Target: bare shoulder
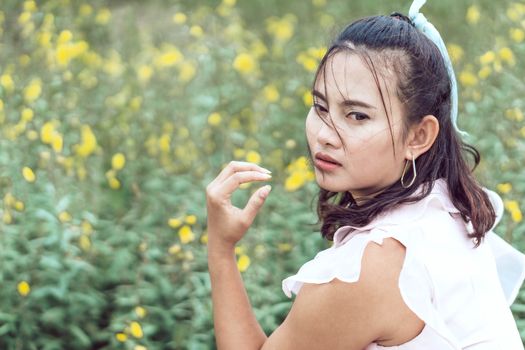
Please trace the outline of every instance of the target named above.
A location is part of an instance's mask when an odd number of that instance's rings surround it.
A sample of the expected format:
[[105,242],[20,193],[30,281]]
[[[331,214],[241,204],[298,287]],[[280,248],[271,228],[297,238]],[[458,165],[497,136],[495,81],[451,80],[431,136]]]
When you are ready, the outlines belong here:
[[398,285],[399,275],[405,258],[405,247],[396,239],[386,238],[381,245],[371,241],[364,250],[359,281],[349,283],[336,279],[324,284],[304,284],[285,321],[268,339],[262,349],[268,350],[279,349],[340,349],[361,350],[374,341],[385,346],[399,345],[408,341],[420,333],[425,324],[407,306],[402,299]]

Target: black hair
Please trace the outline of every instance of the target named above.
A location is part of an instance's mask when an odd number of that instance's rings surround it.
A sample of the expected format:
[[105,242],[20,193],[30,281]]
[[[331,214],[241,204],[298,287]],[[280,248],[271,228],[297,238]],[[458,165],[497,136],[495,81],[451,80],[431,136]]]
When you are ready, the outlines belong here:
[[[333,239],[333,235],[338,228],[346,225],[361,227],[371,222],[377,215],[402,203],[416,202],[429,195],[436,179],[443,179],[447,182],[452,202],[460,212],[463,220],[472,223],[472,229],[468,236],[473,238],[476,246],[480,244],[486,232],[491,229],[495,221],[495,212],[487,195],[472,175],[480,160],[480,155],[476,148],[463,142],[453,127],[450,116],[451,110],[451,82],[442,56],[437,46],[412,24],[409,18],[399,13],[394,13],[390,16],[377,16],[362,18],[348,25],[334,40],[321,61],[313,83],[314,89],[321,72],[326,69],[327,60],[338,52],[349,51],[362,57],[373,74],[387,113],[393,144],[394,138],[382,90],[377,80],[377,63],[392,65],[397,76],[395,94],[404,107],[403,128],[402,138],[406,137],[410,126],[421,121],[425,115],[434,115],[439,123],[439,132],[435,141],[429,150],[417,158],[416,163],[417,175],[412,186],[406,189],[397,181],[377,195],[358,205],[350,192],[341,193],[333,192],[321,188],[319,193],[317,211],[322,224],[321,233],[326,239]],[[467,155],[472,156],[474,163],[470,169],[467,160]],[[412,167],[405,176],[410,179],[413,175]],[[422,184],[422,192],[417,195],[413,194]]]

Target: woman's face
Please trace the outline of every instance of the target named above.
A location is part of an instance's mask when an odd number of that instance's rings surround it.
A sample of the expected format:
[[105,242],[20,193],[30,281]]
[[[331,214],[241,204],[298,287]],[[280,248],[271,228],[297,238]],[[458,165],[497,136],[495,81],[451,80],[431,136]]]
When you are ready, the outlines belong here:
[[[360,197],[374,195],[400,179],[405,162],[406,148],[401,138],[403,113],[401,104],[396,96],[394,74],[386,70],[384,66],[376,67],[378,73],[377,82],[373,74],[361,57],[345,50],[334,55],[326,61],[325,69],[321,69],[314,90],[314,106],[317,105],[319,113],[312,106],[306,119],[306,133],[308,144],[315,167],[316,180],[321,188],[334,192],[350,192],[356,200]],[[335,166],[320,162],[317,158],[319,152],[329,156],[340,164]],[[391,133],[385,107],[388,111],[392,129]],[[383,102],[377,83],[381,88],[384,98]],[[334,124],[341,137],[340,139],[332,124]]]

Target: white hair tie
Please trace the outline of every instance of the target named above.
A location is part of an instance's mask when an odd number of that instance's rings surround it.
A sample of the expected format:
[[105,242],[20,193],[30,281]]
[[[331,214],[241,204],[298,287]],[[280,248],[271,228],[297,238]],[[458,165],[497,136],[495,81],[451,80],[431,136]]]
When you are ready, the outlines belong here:
[[468,136],[467,132],[459,130],[457,125],[458,105],[458,97],[457,84],[451,60],[443,40],[437,30],[432,23],[429,22],[423,14],[419,12],[421,8],[426,2],[426,0],[414,0],[409,10],[409,16],[408,16],[413,23],[415,27],[428,37],[431,41],[435,43],[439,49],[443,57],[451,82],[451,112],[450,116],[454,129],[462,136]]

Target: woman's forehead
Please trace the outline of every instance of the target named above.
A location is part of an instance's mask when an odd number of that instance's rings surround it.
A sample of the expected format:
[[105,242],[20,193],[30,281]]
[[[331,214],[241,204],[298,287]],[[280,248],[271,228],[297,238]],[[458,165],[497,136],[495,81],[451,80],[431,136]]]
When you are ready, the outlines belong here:
[[339,103],[347,99],[359,100],[373,106],[378,107],[383,104],[381,96],[385,97],[387,104],[393,89],[393,81],[392,72],[385,67],[385,60],[379,59],[377,54],[368,56],[343,50],[333,55],[329,56],[320,70],[315,85],[314,89],[327,97],[329,103]]

